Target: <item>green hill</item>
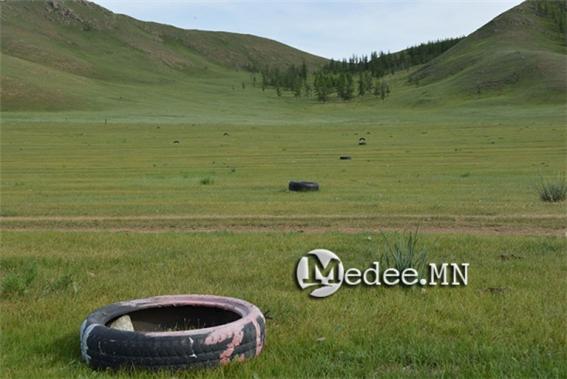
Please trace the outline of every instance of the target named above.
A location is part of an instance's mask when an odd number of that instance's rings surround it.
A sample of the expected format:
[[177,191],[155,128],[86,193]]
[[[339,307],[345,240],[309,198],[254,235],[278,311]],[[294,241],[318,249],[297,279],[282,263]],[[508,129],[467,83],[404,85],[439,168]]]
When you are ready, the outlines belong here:
[[497,17],[473,33],[446,52],[424,65],[409,76],[409,82],[427,90],[427,96],[448,97],[456,96],[467,99],[499,96],[534,102],[564,102],[567,85],[567,50],[564,27],[558,21],[557,17],[565,18],[566,1],[530,0],[519,5]]
[[319,104],[313,96],[294,99],[291,93],[285,92],[280,99],[272,88],[262,92],[249,70],[267,66],[283,68],[305,62],[312,70],[325,64],[327,60],[268,39],[235,33],[186,30],[150,22],[143,22],[124,15],[119,15],[87,1],[1,1],[1,108],[3,112],[56,111],[104,112],[105,116],[142,114],[148,117],[165,118],[182,117],[213,122],[217,120],[236,122],[253,118],[279,121],[306,115],[322,120],[330,114],[339,112],[342,117],[370,117],[378,110],[406,107],[437,107],[467,103],[504,105],[530,103],[560,104],[565,102],[567,55],[564,28],[560,23],[565,7],[565,1],[530,0],[502,14],[443,53],[425,64],[407,69],[386,77],[392,88],[392,95],[384,102],[371,95],[342,104],[337,101],[330,107]]
[[[129,98],[128,89],[108,88],[123,85],[158,85],[157,91],[166,90],[163,86],[188,82],[189,87],[201,86],[195,80],[234,77],[233,84],[240,84],[236,71],[259,66],[283,67],[292,64],[299,65],[304,62],[310,67],[318,67],[327,60],[268,39],[242,34],[179,29],[171,26],[139,21],[127,16],[115,14],[91,2],[49,0],[45,1],[10,1],[1,3],[2,87],[2,110],[35,109],[52,110],[106,107],[108,100]],[[114,92],[114,96],[103,95]]]

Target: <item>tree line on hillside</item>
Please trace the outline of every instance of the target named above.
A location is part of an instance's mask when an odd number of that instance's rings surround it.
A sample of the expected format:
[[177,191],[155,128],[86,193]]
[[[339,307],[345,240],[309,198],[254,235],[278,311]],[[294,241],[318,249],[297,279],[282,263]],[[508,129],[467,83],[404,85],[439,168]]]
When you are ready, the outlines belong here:
[[[278,96],[282,96],[282,91],[289,91],[293,93],[295,97],[309,97],[313,94],[322,102],[328,101],[333,94],[343,100],[350,100],[357,96],[364,96],[371,93],[383,99],[385,99],[390,92],[389,84],[384,80],[379,80],[373,77],[370,72],[362,71],[354,74],[350,72],[333,73],[323,69],[314,72],[310,74],[305,64],[299,67],[292,65],[285,70],[281,70],[278,68],[268,68],[261,71],[261,89],[274,88]],[[255,76],[252,78],[254,87],[256,81]]]
[[308,69],[304,61],[301,66],[289,65],[286,70],[281,70],[277,67],[273,68],[266,68],[260,71],[262,91],[269,87],[276,88],[280,96],[282,89],[294,92],[295,95],[299,97],[302,93],[306,94],[310,93],[310,86],[308,82]]
[[535,7],[538,14],[545,16],[551,19],[561,33],[565,33],[566,29],[567,7],[567,1],[563,0],[531,0],[531,2]]
[[464,38],[463,37],[440,40],[424,43],[406,49],[396,53],[372,52],[369,57],[365,55],[359,57],[354,54],[351,58],[338,61],[331,59],[327,65],[322,69],[334,73],[350,72],[354,73],[366,71],[370,72],[373,77],[380,78],[389,74],[393,74],[397,71],[407,69],[413,66],[426,63],[444,52]]
[[[333,96],[343,100],[350,100],[357,96],[364,96],[371,94],[384,100],[391,93],[390,84],[383,78],[400,70],[408,69],[413,66],[425,63],[441,54],[459,42],[463,38],[452,38],[420,44],[396,53],[373,52],[368,56],[355,56],[341,61],[331,60],[317,71],[310,73],[305,63],[299,66],[291,65],[284,69],[276,67],[269,67],[259,70],[252,70],[261,74],[261,89],[274,88],[279,97],[283,91],[290,91],[297,97],[304,96],[309,97],[314,93],[318,100],[323,102],[327,101]],[[253,75],[253,85],[256,86],[256,77]]]
[[373,78],[369,72],[361,71],[357,74],[346,72],[335,74],[322,70],[314,73],[314,81],[313,85],[315,94],[318,100],[324,102],[328,100],[333,93],[336,93],[337,97],[343,100],[350,100],[357,96],[364,96],[371,93],[376,96],[379,96],[383,101],[390,93],[390,85],[384,80],[380,80]]

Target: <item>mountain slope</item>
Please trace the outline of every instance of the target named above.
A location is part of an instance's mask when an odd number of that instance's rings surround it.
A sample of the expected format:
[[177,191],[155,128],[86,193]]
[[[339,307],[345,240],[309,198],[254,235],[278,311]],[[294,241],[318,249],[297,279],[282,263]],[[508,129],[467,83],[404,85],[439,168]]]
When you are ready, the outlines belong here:
[[[1,3],[2,97],[2,110],[39,109],[54,110],[72,108],[93,108],[92,102],[101,101],[90,96],[103,91],[105,86],[148,84],[160,85],[211,78],[234,77],[237,84],[239,76],[237,70],[268,65],[282,67],[292,64],[299,65],[304,62],[311,67],[322,65],[326,60],[268,39],[242,34],[185,30],[166,25],[139,21],[127,16],[115,14],[93,3],[85,1],[69,1],[47,0],[43,1],[10,1]],[[32,78],[29,74],[30,70],[38,75]]]
[[567,84],[567,49],[565,36],[551,15],[543,13],[539,10],[539,6],[549,4],[561,6],[559,1],[531,0],[523,3],[497,17],[470,35],[443,54],[423,66],[409,76],[410,82],[426,89],[426,95],[453,96],[468,98],[501,95],[527,99],[538,102],[557,101],[564,101]]
[[[42,0],[38,1],[1,1],[1,111],[103,111],[107,114],[145,114],[155,118],[180,116],[198,119],[234,118],[239,113],[244,121],[256,116],[279,120],[329,112],[313,98],[294,98],[286,92],[281,99],[272,88],[262,92],[247,69],[269,65],[280,67],[305,62],[312,70],[324,64],[326,60],[264,38],[233,33],[186,30],[118,15],[87,1]],[[557,25],[564,18],[544,10],[550,4],[566,8],[565,1],[529,0],[499,16],[429,62],[386,77],[392,89],[391,95],[383,102],[371,95],[338,105],[337,112],[361,112],[353,103],[361,105],[370,115],[385,107],[443,107],[471,102],[484,106],[493,104],[514,105],[531,103],[564,104],[567,85],[567,50],[564,34]]]

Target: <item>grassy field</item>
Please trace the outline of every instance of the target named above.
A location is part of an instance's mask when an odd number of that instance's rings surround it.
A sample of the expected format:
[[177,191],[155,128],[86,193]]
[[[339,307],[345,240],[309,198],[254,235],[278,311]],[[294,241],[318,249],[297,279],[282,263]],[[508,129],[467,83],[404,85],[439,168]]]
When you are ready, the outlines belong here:
[[[242,35],[181,30],[126,18],[80,1],[61,8],[38,2],[2,3],[0,151],[0,295],[2,339],[0,378],[115,377],[502,377],[567,378],[567,297],[567,211],[565,203],[542,202],[536,189],[542,178],[553,181],[567,170],[567,142],[564,69],[567,55],[562,36],[551,21],[526,4],[488,24],[433,61],[386,77],[393,92],[383,101],[371,95],[345,102],[334,99],[322,105],[312,97],[277,96],[273,87],[262,91],[244,67],[267,59],[316,67],[324,60],[269,40]],[[202,293],[240,297],[256,304],[268,315],[266,348],[260,357],[245,364],[191,373],[94,373],[79,358],[79,325],[85,316],[99,306],[122,300],[174,293]],[[431,262],[470,262],[469,286],[457,288],[344,288],[331,297],[316,302],[294,285],[294,268],[299,257],[315,247],[334,250],[348,266],[364,268],[384,252],[380,231],[391,237],[417,226]],[[315,193],[294,193],[287,190],[289,180],[319,181],[322,190]],[[366,147],[356,144],[360,136],[368,140]]]
[[[348,377],[352,376],[401,377],[563,377],[567,371],[565,346],[566,240],[562,238],[446,235],[426,236],[423,241],[432,262],[451,261],[470,262],[470,286],[463,288],[410,289],[390,288],[344,288],[330,298],[314,301],[295,287],[292,276],[296,260],[309,249],[323,246],[338,253],[346,265],[363,268],[372,260],[379,258],[382,245],[377,233],[368,234],[234,233],[162,233],[156,234],[89,232],[4,232],[2,268],[25,283],[3,296],[3,377],[130,377],[129,374],[94,373],[79,360],[78,327],[84,316],[94,308],[118,300],[161,294],[184,293],[211,293],[240,297],[255,303],[268,314],[266,351],[258,358],[247,363],[210,371],[174,375],[178,377]],[[139,377],[170,377],[170,373],[151,375],[139,373]]]
[[[160,294],[203,293],[241,297],[256,304],[269,315],[266,351],[257,359],[246,364],[175,376],[251,377],[346,376],[422,377],[458,376],[561,377],[565,375],[566,249],[564,204],[541,203],[535,188],[540,176],[554,177],[565,168],[565,131],[560,110],[548,107],[527,109],[493,108],[472,119],[473,106],[463,112],[384,112],[368,123],[364,111],[350,122],[339,104],[329,105],[326,125],[314,117],[300,123],[202,124],[141,122],[105,123],[60,120],[42,123],[10,120],[2,123],[2,345],[3,377],[126,377],[130,374],[94,373],[79,360],[78,325],[91,310],[111,302]],[[324,301],[314,301],[294,285],[293,274],[297,258],[312,248],[325,247],[338,253],[347,266],[364,267],[384,251],[379,230],[394,231],[421,225],[423,243],[432,262],[470,262],[469,287],[434,289],[364,288],[344,289]],[[318,180],[322,186],[319,193],[289,193],[286,188],[289,179]],[[168,377],[171,373],[136,373],[140,377]],[[369,141],[367,146],[356,145],[362,135]],[[351,154],[352,161],[339,161],[341,154]]]
[[[65,217],[88,226],[89,217],[114,217],[147,216],[153,219],[174,216],[179,219],[166,221],[179,226],[183,217],[252,218],[269,222],[271,217],[308,219],[322,217],[352,218],[353,225],[364,220],[407,218],[416,221],[434,218],[453,224],[457,217],[472,217],[482,221],[502,217],[515,226],[561,229],[564,225],[564,206],[540,202],[536,189],[541,176],[553,177],[564,171],[567,148],[565,144],[566,133],[560,112],[532,109],[532,114],[542,113],[530,121],[521,118],[521,114],[507,119],[505,112],[498,122],[490,117],[473,121],[468,113],[461,117],[414,111],[394,119],[395,112],[376,117],[374,123],[357,120],[345,123],[344,114],[336,108],[337,120],[324,124],[314,121],[286,125],[176,124],[147,122],[118,124],[61,122],[56,123],[4,122],[2,129],[2,215],[9,218],[3,221],[16,227],[22,218],[36,216],[64,217],[50,222],[65,224]],[[315,180],[322,185],[318,194],[288,193],[287,182],[294,179]],[[357,146],[358,137],[367,137],[367,146]],[[352,155],[351,161],[339,161],[339,155]]]
[[[80,361],[78,328],[82,319],[93,309],[114,301],[170,293],[206,293],[241,297],[269,312],[266,350],[259,358],[244,365],[174,376],[261,377],[350,377],[368,376],[405,377],[456,376],[562,377],[567,376],[565,322],[566,220],[564,203],[541,203],[536,188],[541,177],[554,178],[566,169],[565,108],[557,105],[514,105],[505,97],[471,100],[467,105],[447,100],[442,106],[414,108],[398,105],[404,94],[415,96],[410,87],[403,87],[385,103],[368,97],[348,103],[317,104],[314,100],[279,98],[272,91],[229,89],[237,74],[199,88],[221,83],[227,90],[218,95],[213,91],[185,108],[186,98],[168,100],[156,94],[129,107],[70,112],[3,112],[1,130],[1,188],[2,377],[126,377],[130,374],[94,373]],[[394,232],[419,226],[431,261],[471,262],[469,287],[448,289],[346,288],[324,301],[314,301],[294,285],[293,272],[298,257],[316,246],[335,250],[348,265],[364,266],[381,255],[380,230]],[[316,180],[322,185],[319,193],[289,193],[286,188],[291,179]],[[136,373],[140,377],[169,377],[171,373]],[[360,136],[368,139],[367,146],[357,146]],[[338,160],[344,154],[353,156],[351,161]]]

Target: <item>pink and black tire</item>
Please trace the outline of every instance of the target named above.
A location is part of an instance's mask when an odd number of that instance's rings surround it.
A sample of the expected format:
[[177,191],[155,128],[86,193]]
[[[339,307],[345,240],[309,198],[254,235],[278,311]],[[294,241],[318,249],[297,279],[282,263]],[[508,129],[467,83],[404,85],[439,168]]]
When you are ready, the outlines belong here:
[[[180,370],[218,366],[234,361],[243,361],[259,355],[263,348],[265,339],[265,318],[257,307],[245,301],[233,298],[202,295],[176,295],[172,296],[162,296],[116,303],[98,309],[89,315],[83,323],[80,332],[81,356],[94,369],[121,369],[138,368],[154,370]],[[110,327],[111,323],[125,315],[129,316],[134,330],[121,330]]]

